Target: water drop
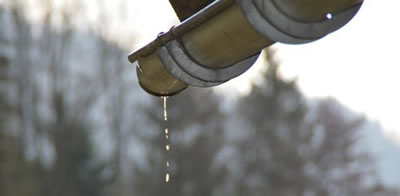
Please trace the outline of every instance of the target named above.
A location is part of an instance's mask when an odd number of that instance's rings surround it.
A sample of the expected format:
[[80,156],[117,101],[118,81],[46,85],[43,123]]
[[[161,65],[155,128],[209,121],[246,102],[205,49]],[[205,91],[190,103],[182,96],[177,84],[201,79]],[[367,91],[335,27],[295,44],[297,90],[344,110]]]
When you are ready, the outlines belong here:
[[327,19],[329,20],[333,18],[333,15],[331,13],[327,13],[326,16]]
[[165,95],[163,98],[164,113],[164,121],[167,121],[168,120],[167,109],[167,98]]
[[169,182],[170,178],[169,173],[166,173],[165,181],[168,182]]
[[[167,97],[162,97],[163,99],[163,109],[164,121],[166,122],[168,121],[167,106]],[[164,129],[166,141],[167,145],[165,147],[167,153],[170,149],[169,141],[169,131],[168,127],[165,127]],[[170,179],[169,170],[170,165],[168,161],[166,161],[166,175],[165,179],[167,183],[168,183]],[[168,160],[168,153],[167,155],[167,160]]]

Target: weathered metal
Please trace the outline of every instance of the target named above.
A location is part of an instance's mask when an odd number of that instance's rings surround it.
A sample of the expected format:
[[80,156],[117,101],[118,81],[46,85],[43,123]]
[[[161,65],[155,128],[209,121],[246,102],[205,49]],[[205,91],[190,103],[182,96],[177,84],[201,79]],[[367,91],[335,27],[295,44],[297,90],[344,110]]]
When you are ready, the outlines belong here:
[[256,60],[260,51],[276,42],[295,44],[307,43],[321,38],[345,25],[357,12],[361,5],[362,0],[326,0],[324,4],[319,0],[217,0],[209,5],[166,33],[162,33],[151,43],[129,56],[131,62],[139,60],[139,70],[138,74],[139,82],[146,91],[158,96],[169,96],[179,92],[188,86],[209,87],[223,83],[245,72]]
[[[279,7],[275,0],[256,0],[250,1],[242,0],[238,0],[238,2],[249,23],[261,34],[275,41],[284,43],[295,44],[299,44],[306,43],[317,40],[335,31],[350,21],[360,8],[361,3],[354,3],[360,0],[346,1],[349,3],[349,7],[347,7],[340,12],[332,13],[328,11],[335,8],[326,9],[326,6],[317,7],[320,3],[316,4],[312,9],[308,11],[306,17],[300,19],[294,18],[281,11],[284,7]],[[301,4],[300,3],[296,9],[300,10],[294,13],[302,13]],[[332,18],[327,18],[326,14],[331,14]],[[304,18],[308,18],[308,21],[303,21]],[[314,18],[307,17],[309,16],[314,16]],[[342,2],[345,0],[341,0],[337,2]],[[315,1],[316,3],[321,1]],[[344,5],[340,4],[338,5],[342,6]]]
[[159,57],[156,53],[152,53],[144,58],[139,58],[138,63],[146,66],[137,67],[137,75],[139,83],[144,90],[149,93],[156,96],[171,96],[180,92],[185,89],[188,85],[178,80],[165,69]]
[[276,42],[267,38],[255,30],[248,22],[246,18],[243,14],[238,4],[233,4],[222,12],[214,16],[211,20],[207,20],[204,24],[186,33],[181,36],[181,42],[188,52],[189,55],[201,64],[210,68],[222,68],[227,67],[260,52],[262,49],[271,45]]
[[272,1],[279,10],[286,15],[294,20],[306,22],[307,21],[317,21],[326,20],[326,13],[330,13],[335,16],[338,13],[342,12],[352,6],[361,4],[364,0],[274,0]]
[[214,16],[220,13],[227,8],[234,4],[234,0],[220,0],[214,2],[201,11],[197,13],[190,17],[190,19],[186,20],[180,24],[171,28],[168,32],[159,34],[156,39],[151,42],[147,45],[129,55],[128,58],[130,62],[134,62],[140,58],[148,55],[153,53],[156,49],[165,43],[171,40],[181,36],[186,33],[201,25],[207,21]]
[[[187,56],[183,55],[178,55],[176,58],[176,55],[171,53],[167,47],[168,46],[160,46],[162,47],[158,48],[156,52],[165,68],[168,72],[176,78],[181,81],[185,81],[186,84],[191,86],[200,87],[210,87],[218,85],[222,83],[223,82],[212,82],[199,79],[186,72],[187,71],[182,68],[180,61],[182,61],[189,64],[196,63],[187,58]],[[172,41],[167,44],[169,45]]]
[[[171,73],[172,71],[170,67],[179,67],[187,74],[197,79],[202,81],[211,82],[215,84],[220,84],[240,75],[248,69],[254,64],[258,57],[259,53],[240,61],[233,64],[227,67],[215,69],[216,68],[210,68],[199,63],[192,59],[180,42],[176,40],[172,40],[165,45],[170,55],[174,61],[171,66],[170,63],[166,62],[164,64],[167,70]],[[201,87],[208,87],[207,85],[205,86],[198,86]],[[187,80],[182,79],[183,82]],[[162,60],[163,56],[160,56]]]
[[174,10],[180,21],[182,21],[188,18],[205,7],[213,2],[215,0],[169,0],[170,3],[174,9]]

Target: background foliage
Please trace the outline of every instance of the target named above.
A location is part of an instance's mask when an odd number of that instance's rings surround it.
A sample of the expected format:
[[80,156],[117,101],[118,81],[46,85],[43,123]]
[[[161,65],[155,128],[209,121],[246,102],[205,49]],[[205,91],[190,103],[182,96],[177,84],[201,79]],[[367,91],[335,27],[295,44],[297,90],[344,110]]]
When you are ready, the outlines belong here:
[[[12,196],[27,195],[74,195],[78,196],[123,195],[305,195],[398,195],[396,191],[383,186],[377,178],[373,160],[368,153],[357,147],[360,132],[366,120],[362,116],[353,113],[332,99],[310,100],[304,97],[298,89],[295,81],[285,81],[279,75],[279,66],[273,59],[273,51],[266,51],[266,61],[267,71],[262,75],[265,81],[261,86],[254,84],[250,94],[228,103],[227,98],[208,90],[190,89],[177,96],[168,99],[169,122],[165,124],[162,118],[162,100],[145,94],[136,83],[134,67],[126,62],[127,52],[117,44],[106,39],[109,24],[105,22],[92,29],[81,31],[75,30],[73,18],[80,14],[79,4],[74,1],[59,12],[53,12],[53,1],[45,1],[44,20],[39,24],[32,24],[28,21],[21,1],[12,1],[9,5],[0,7],[0,126],[0,195]],[[165,143],[163,132],[165,125],[171,130],[172,150],[167,154],[164,149]],[[171,161],[171,183],[164,183],[165,163],[167,159]]]

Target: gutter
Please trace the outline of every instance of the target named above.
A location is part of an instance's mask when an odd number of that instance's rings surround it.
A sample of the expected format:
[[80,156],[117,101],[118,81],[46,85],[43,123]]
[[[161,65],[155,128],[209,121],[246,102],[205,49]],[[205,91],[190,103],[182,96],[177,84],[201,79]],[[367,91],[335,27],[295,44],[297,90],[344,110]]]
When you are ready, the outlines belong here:
[[363,0],[326,0],[322,2],[318,0],[216,0],[178,25],[171,28],[168,32],[159,34],[156,39],[145,46],[129,55],[128,59],[131,63],[138,61],[137,73],[140,84],[144,90],[155,96],[171,96],[180,92],[189,86],[200,87],[212,87],[228,81],[243,73],[252,66],[257,59],[261,50],[277,42],[292,44],[304,44],[320,39],[344,26],[357,12],[361,6]]

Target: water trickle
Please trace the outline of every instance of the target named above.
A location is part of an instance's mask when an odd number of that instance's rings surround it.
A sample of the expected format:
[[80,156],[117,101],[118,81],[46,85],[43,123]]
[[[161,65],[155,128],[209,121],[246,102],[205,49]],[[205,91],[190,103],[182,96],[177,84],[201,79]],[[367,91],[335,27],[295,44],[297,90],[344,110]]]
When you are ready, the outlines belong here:
[[163,101],[164,111],[164,121],[167,121],[168,120],[167,107],[167,97],[163,97]]
[[[168,160],[169,159],[168,154],[168,153],[170,150],[169,134],[169,130],[168,127],[165,127],[164,129],[166,141],[166,146],[165,146],[167,154],[166,168],[166,172],[165,181],[168,183],[170,181],[170,177],[169,170],[170,164]],[[164,121],[166,122],[168,121],[167,104],[167,97],[162,97],[163,99],[163,106],[164,110],[163,111],[164,117]],[[164,124],[167,126],[167,123]]]

